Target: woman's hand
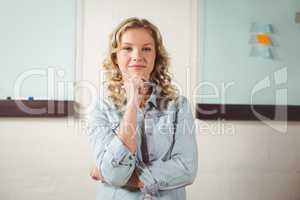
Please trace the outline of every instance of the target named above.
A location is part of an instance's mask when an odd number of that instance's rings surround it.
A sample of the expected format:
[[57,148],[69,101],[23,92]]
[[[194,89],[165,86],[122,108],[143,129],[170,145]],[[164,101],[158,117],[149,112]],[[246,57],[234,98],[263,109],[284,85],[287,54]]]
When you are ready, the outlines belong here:
[[134,106],[137,108],[139,107],[141,102],[143,99],[143,94],[142,96],[141,91],[142,89],[144,84],[144,80],[139,77],[132,77],[125,80],[123,88],[124,88],[126,92],[127,104],[129,106]]
[[103,176],[102,178],[101,174],[96,166],[95,162],[94,164],[93,162],[90,172],[90,176],[93,180],[98,181],[103,181]]
[[[142,188],[144,186],[143,182],[140,181],[136,173],[136,171],[134,171],[131,176],[126,185],[130,187],[138,188]],[[90,176],[93,180],[98,181],[104,181],[103,176],[102,178],[101,174],[96,166],[95,162],[94,164],[93,162],[92,167],[90,172]]]
[[136,172],[135,170],[132,174],[132,175],[129,180],[128,179],[127,186],[128,186],[136,188],[142,188],[144,185],[142,181],[140,181],[136,173]]

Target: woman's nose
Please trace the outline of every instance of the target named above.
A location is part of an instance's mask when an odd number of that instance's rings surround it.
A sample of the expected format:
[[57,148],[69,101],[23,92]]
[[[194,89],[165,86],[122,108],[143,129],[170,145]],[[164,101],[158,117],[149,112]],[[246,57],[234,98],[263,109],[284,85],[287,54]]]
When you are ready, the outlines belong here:
[[142,60],[142,52],[139,50],[134,50],[132,53],[132,58],[134,61],[138,61]]

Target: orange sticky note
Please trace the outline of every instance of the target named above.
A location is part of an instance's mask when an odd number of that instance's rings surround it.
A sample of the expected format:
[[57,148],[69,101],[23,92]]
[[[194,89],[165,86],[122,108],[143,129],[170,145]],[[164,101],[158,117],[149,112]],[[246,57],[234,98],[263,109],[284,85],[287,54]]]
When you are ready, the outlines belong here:
[[266,45],[271,43],[271,42],[268,35],[265,33],[260,33],[256,34],[256,42],[260,44],[265,44]]

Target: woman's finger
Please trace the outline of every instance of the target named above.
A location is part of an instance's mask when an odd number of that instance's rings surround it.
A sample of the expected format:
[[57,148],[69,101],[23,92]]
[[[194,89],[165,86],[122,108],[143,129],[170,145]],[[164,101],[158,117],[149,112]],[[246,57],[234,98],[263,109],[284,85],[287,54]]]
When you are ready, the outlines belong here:
[[96,166],[93,166],[90,172],[90,177],[94,180],[101,180],[101,177],[98,170]]

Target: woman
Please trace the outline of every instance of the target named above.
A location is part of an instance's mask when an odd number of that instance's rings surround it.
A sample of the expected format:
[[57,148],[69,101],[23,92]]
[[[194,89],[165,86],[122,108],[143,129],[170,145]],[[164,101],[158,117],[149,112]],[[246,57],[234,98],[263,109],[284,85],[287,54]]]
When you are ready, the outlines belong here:
[[151,23],[145,19],[129,18],[122,22],[110,35],[110,42],[108,55],[103,65],[106,72],[107,90],[107,99],[102,98],[97,106],[89,117],[88,126],[88,134],[95,156],[96,165],[90,175],[95,179],[100,180],[97,189],[97,199],[105,199],[109,200],[118,199],[138,200],[142,199],[181,200],[186,199],[185,186],[193,183],[197,172],[197,149],[194,128],[193,117],[186,98],[177,95],[175,88],[172,84],[168,69],[169,61],[159,30]]

